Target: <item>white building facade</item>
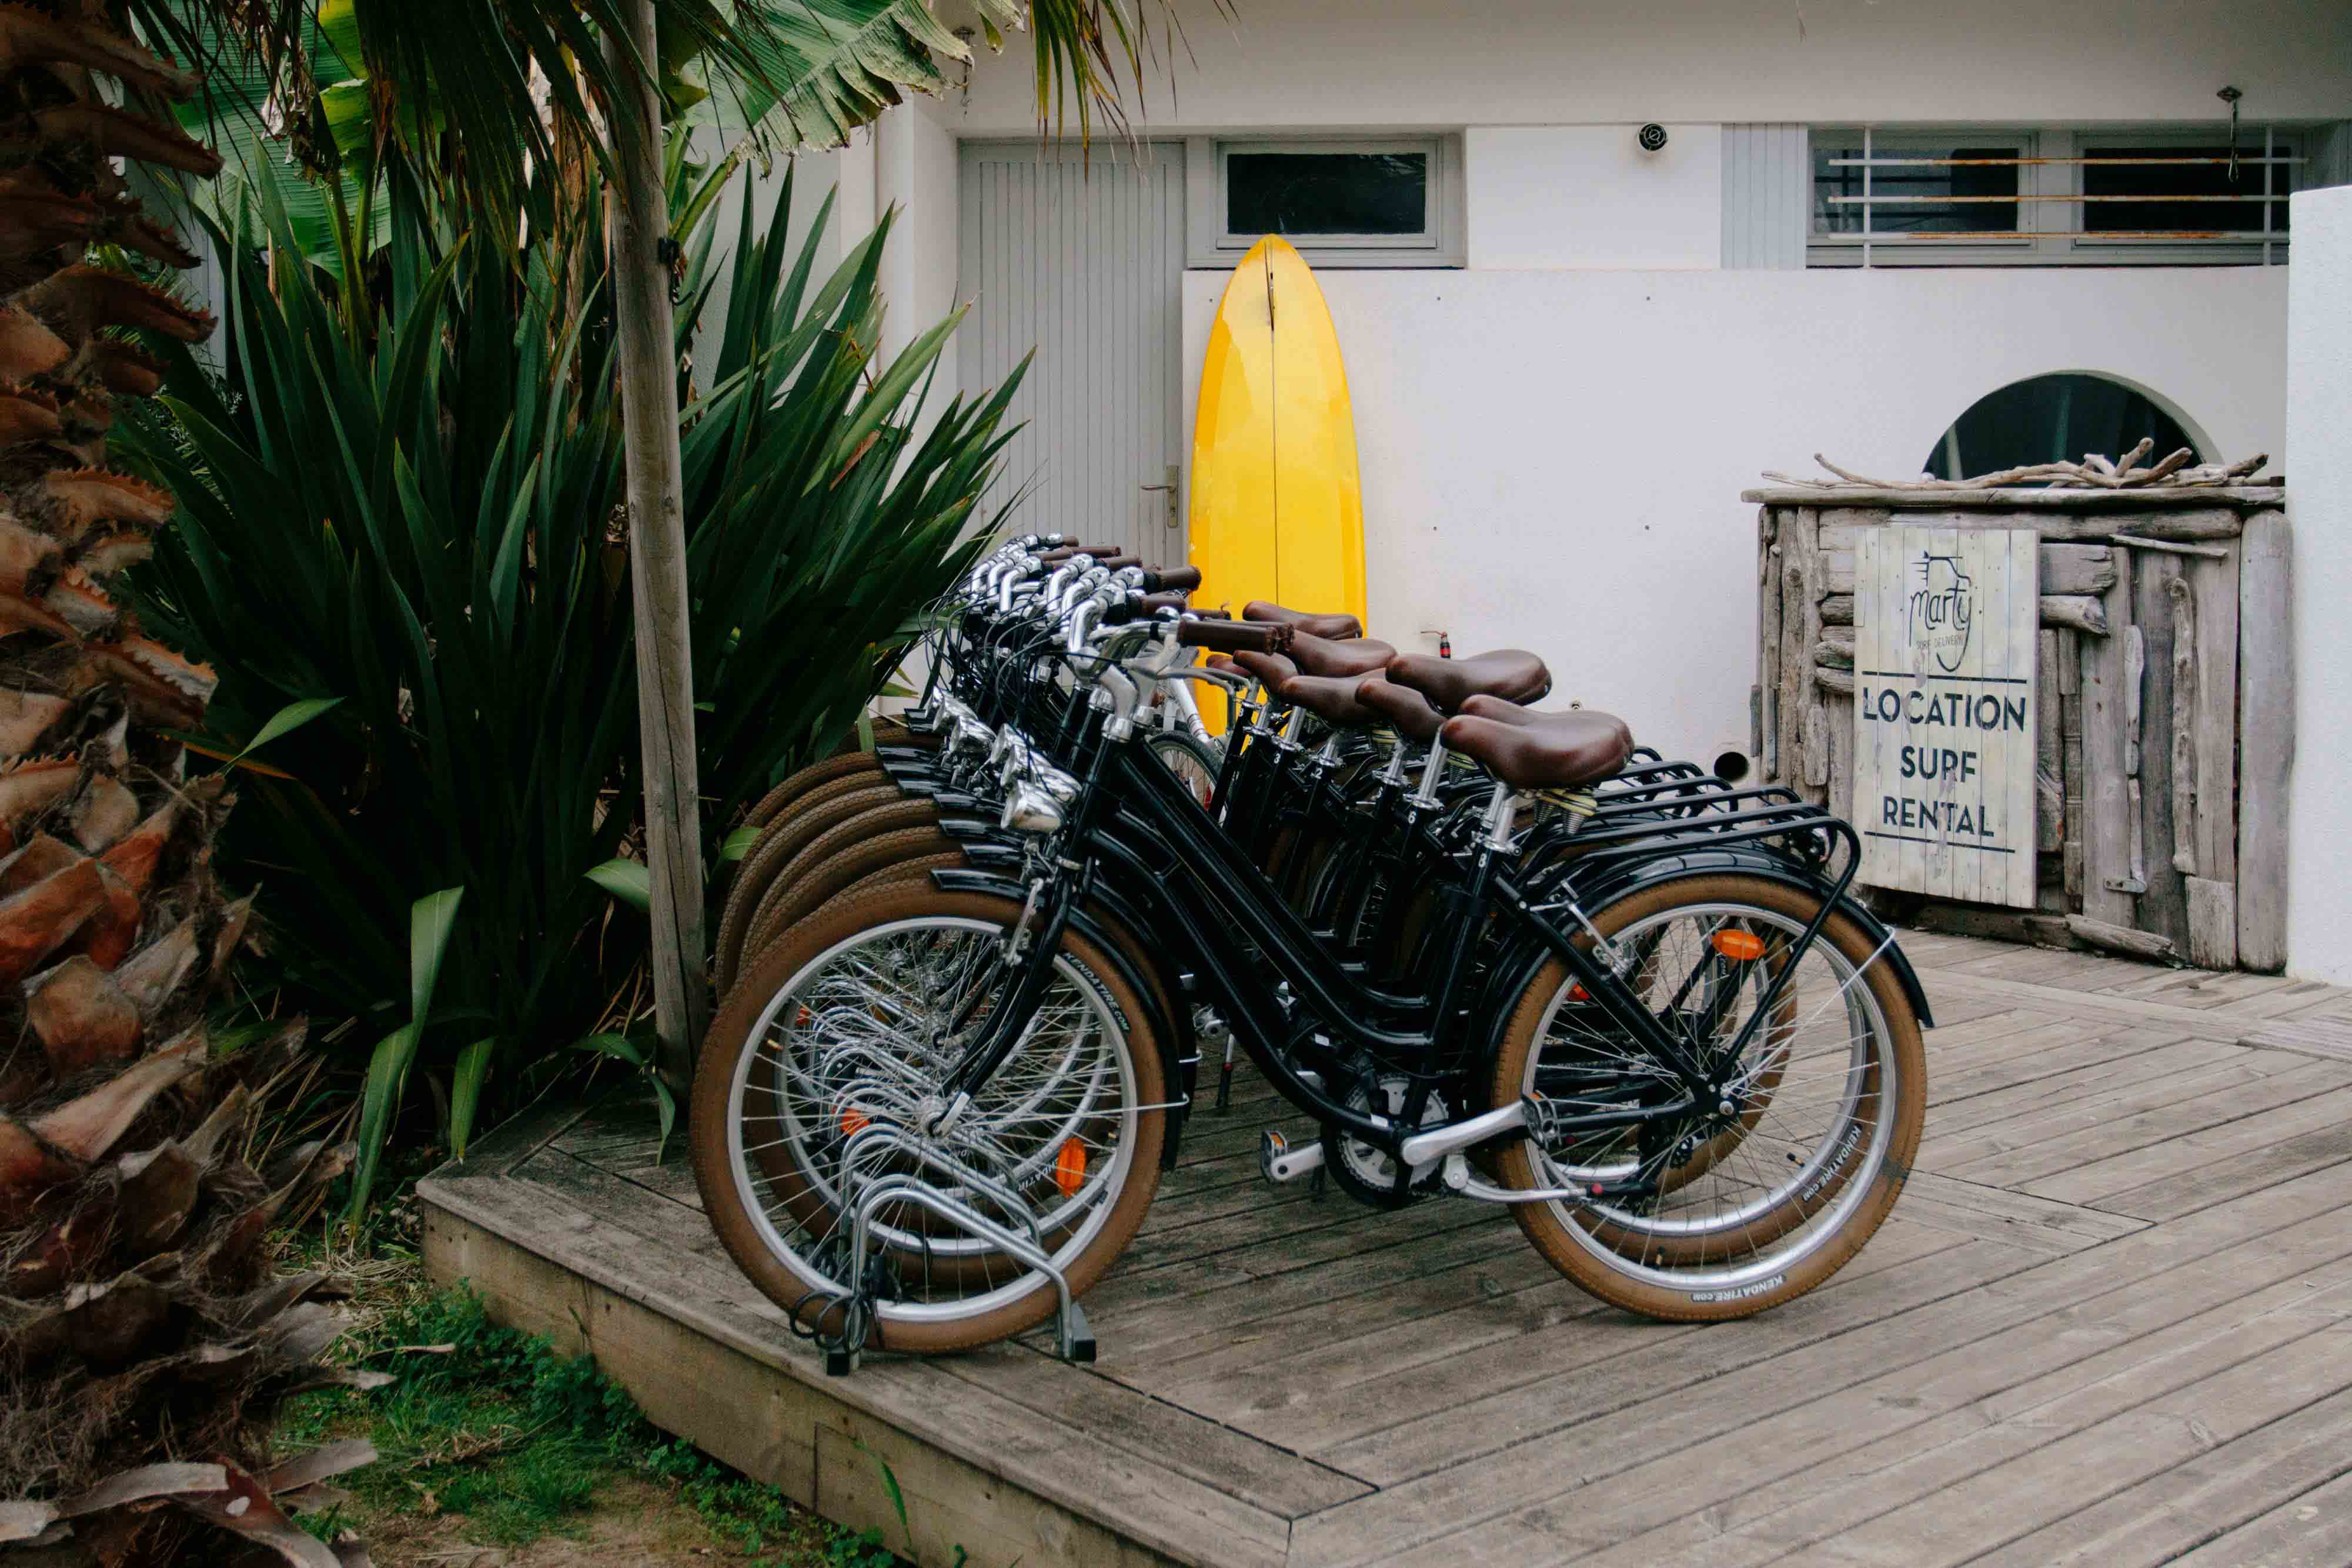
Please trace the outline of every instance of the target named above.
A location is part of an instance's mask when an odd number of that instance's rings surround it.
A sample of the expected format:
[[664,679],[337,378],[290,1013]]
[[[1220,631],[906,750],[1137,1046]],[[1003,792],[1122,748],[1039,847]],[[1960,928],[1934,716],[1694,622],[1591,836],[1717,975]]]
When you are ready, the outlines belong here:
[[[1182,0],[1183,38],[1138,93],[1133,143],[1098,133],[1090,152],[1039,138],[1026,39],[977,63],[958,92],[892,111],[847,150],[805,158],[801,178],[839,182],[847,233],[895,204],[903,220],[887,268],[895,333],[908,335],[971,300],[949,375],[977,390],[1036,347],[1013,476],[1034,486],[1032,525],[1133,541],[1148,557],[1178,559],[1198,367],[1226,274],[1257,228],[1295,221],[1337,322],[1358,417],[1372,633],[1407,648],[1528,646],[1552,663],[1561,695],[1622,714],[1645,743],[1702,758],[1749,747],[1755,601],[1754,509],[1737,498],[1767,469],[1810,470],[1813,454],[1888,478],[2118,446],[2148,418],[2213,461],[2267,452],[2294,485],[2287,405],[2290,193],[2352,181],[2352,5],[2339,0],[2100,5],[2061,0],[1600,0],[1596,3],[1238,0],[1235,16]],[[1962,420],[1983,398],[2044,376],[2055,381]]]

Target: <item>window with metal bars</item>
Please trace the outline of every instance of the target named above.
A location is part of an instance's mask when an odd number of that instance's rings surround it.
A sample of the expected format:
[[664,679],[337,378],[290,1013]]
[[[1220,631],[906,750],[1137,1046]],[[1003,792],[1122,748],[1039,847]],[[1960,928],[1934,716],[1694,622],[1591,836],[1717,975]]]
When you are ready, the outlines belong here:
[[1906,130],[1815,128],[1810,132],[1813,203],[1807,258],[1812,266],[2197,263],[2269,264],[2286,260],[2289,195],[2305,163],[2303,136],[2289,129],[2256,127],[2240,131],[2234,145],[2226,133],[2191,130],[1922,132]]

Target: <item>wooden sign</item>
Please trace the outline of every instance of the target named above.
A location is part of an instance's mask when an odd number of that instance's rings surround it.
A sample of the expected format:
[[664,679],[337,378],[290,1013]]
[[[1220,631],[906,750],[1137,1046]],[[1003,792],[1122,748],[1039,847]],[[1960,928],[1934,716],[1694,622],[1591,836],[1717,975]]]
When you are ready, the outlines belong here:
[[1854,823],[1863,841],[1862,883],[1950,899],[2031,907],[2036,897],[2036,653],[2038,616],[2038,537],[2035,531],[1890,527],[1860,528],[1856,536]]

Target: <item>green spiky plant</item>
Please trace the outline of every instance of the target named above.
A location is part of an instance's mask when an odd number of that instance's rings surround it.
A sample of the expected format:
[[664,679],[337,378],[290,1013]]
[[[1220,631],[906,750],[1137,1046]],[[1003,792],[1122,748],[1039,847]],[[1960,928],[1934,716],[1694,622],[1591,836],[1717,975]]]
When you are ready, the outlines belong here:
[[[292,703],[316,714],[256,758],[231,857],[265,885],[264,909],[304,997],[362,1019],[371,1127],[393,1125],[391,1100],[422,1078],[452,1149],[544,1082],[604,1020],[646,940],[644,922],[590,878],[630,836],[637,752],[625,549],[613,527],[624,480],[601,246],[526,245],[520,271],[438,209],[394,222],[380,307],[356,311],[278,228],[268,256],[233,243],[224,382],[176,355],[163,401],[170,423],[140,433],[140,455],[182,496],[183,520],[145,573],[151,619],[220,668],[212,749],[226,753]],[[996,473],[1012,383],[976,402],[928,395],[952,317],[884,358],[877,279],[888,220],[820,275],[830,201],[797,247],[785,245],[790,187],[768,220],[749,202],[730,251],[724,331],[700,323],[713,287],[710,187],[678,159],[673,190],[690,247],[681,294],[678,354],[697,367],[680,400],[700,768],[714,838],[740,805],[842,737],[898,662],[921,612],[982,549],[996,520],[975,510]],[[428,1010],[413,1002],[402,934],[418,898],[463,891]]]

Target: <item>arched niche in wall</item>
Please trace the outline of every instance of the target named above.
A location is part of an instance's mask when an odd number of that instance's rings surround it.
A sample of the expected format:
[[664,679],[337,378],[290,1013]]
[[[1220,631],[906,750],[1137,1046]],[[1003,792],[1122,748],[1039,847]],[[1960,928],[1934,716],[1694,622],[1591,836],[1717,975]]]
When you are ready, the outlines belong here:
[[1975,401],[1939,437],[1921,465],[1923,472],[1938,478],[1958,479],[2029,465],[2081,458],[2087,453],[2117,458],[2145,438],[2153,440],[2152,459],[2186,445],[2201,463],[2216,455],[2178,407],[2152,391],[2110,374],[2066,371],[2017,381]]

